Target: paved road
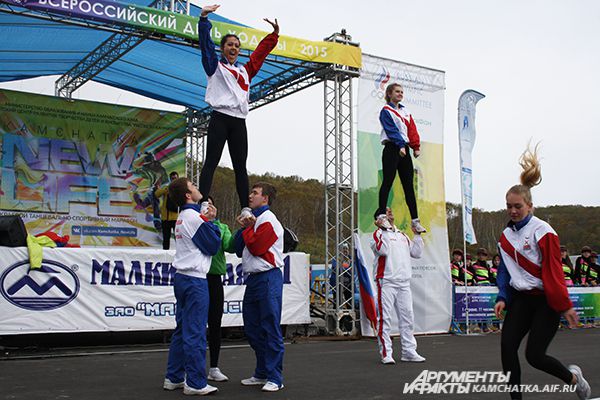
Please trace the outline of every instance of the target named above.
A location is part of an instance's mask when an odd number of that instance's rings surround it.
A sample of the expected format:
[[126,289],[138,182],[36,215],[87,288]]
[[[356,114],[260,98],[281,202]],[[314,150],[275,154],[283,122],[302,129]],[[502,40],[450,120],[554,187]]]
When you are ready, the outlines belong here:
[[[434,395],[402,394],[405,383],[411,382],[425,369],[433,371],[496,371],[500,370],[499,347],[500,334],[470,337],[445,335],[418,337],[419,352],[428,358],[425,364],[400,363],[390,366],[380,365],[376,349],[376,342],[368,339],[357,341],[303,341],[286,345],[284,376],[285,389],[277,393],[262,393],[258,387],[242,387],[238,381],[251,375],[254,363],[253,351],[244,344],[227,344],[221,353],[221,369],[231,378],[230,382],[217,384],[219,391],[213,398],[232,399],[255,399],[259,398],[280,399],[422,399],[508,399],[506,395],[483,393]],[[113,400],[121,399],[164,400],[185,398],[181,392],[166,392],[161,389],[167,354],[166,345],[137,346],[133,345],[115,348],[64,350],[52,350],[45,353],[50,358],[5,359],[0,361],[0,399],[57,399]],[[550,348],[550,353],[566,363],[576,363],[580,365],[596,393],[600,397],[600,329],[582,329],[573,331],[561,330]],[[524,364],[523,369],[523,382],[541,385],[562,384],[553,378]],[[551,394],[527,394],[524,399],[576,399],[575,393]],[[27,355],[37,357],[43,353],[35,353]],[[399,349],[399,343],[395,341],[395,347]]]

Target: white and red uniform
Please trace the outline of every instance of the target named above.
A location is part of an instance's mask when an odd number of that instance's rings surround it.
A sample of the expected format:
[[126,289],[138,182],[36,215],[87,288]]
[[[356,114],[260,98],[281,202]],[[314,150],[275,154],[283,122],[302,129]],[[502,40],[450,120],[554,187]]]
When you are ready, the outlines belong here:
[[516,229],[508,226],[502,233],[499,243],[499,249],[502,261],[509,275],[509,283],[504,277],[498,281],[499,291],[499,298],[510,301],[506,283],[516,290],[521,292],[544,293],[549,306],[557,312],[562,312],[571,308],[572,304],[567,292],[561,260],[559,239],[556,233],[549,224],[532,215],[530,219]]
[[283,241],[284,231],[282,226],[271,210],[267,209],[258,216],[254,225],[245,229],[242,233],[245,246],[242,253],[243,265],[243,269],[245,273],[255,273],[270,270],[274,268],[280,268],[284,265],[283,258]]
[[380,121],[382,128],[380,135],[381,144],[385,144],[388,140],[401,147],[408,145],[414,150],[420,150],[420,137],[414,120],[411,113],[404,105],[400,104],[396,107],[393,103],[389,103],[384,106],[380,112]]
[[401,340],[403,357],[411,358],[416,355],[417,344],[413,334],[414,326],[414,319],[410,281],[412,273],[411,258],[421,258],[424,244],[420,235],[415,235],[412,242],[407,235],[394,227],[390,230],[377,229],[373,234],[374,242],[370,245],[375,255],[374,275],[378,290],[378,320],[377,333],[381,358],[392,357],[392,342],[390,336],[392,312],[396,312],[398,319],[398,324]]

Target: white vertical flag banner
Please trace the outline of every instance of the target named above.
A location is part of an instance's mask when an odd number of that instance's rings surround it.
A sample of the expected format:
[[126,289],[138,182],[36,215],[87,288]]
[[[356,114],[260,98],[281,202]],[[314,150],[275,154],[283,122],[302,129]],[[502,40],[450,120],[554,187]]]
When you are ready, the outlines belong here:
[[475,111],[477,102],[486,96],[474,90],[465,90],[459,98],[458,114],[459,136],[461,179],[462,202],[463,212],[463,224],[464,240],[470,244],[477,243],[472,221],[472,196],[473,192],[472,181],[472,152],[475,142],[476,135],[475,122]]

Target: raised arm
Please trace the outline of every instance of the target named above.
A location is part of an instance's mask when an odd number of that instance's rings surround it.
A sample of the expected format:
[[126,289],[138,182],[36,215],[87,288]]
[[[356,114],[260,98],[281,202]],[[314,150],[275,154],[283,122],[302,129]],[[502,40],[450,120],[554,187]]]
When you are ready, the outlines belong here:
[[261,40],[257,47],[251,55],[248,63],[244,66],[246,69],[250,79],[252,79],[259,71],[269,53],[274,49],[277,44],[279,36],[279,26],[276,18],[273,22],[265,18],[264,20],[273,26],[273,32]]
[[212,5],[203,7],[201,13],[198,24],[199,40],[199,46],[201,51],[203,68],[208,76],[212,76],[215,72],[218,65],[218,58],[215,50],[215,46],[210,37],[210,32],[212,25],[208,19],[207,16],[218,9],[220,5]]

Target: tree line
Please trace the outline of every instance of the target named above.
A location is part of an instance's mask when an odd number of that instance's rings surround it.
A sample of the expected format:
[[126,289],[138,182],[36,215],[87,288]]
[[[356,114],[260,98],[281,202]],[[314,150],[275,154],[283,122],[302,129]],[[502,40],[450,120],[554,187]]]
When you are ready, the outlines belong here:
[[[272,184],[277,188],[277,198],[273,206],[273,210],[283,225],[295,232],[299,238],[298,251],[310,254],[312,263],[325,263],[325,213],[324,184],[316,179],[304,179],[298,176],[281,176],[270,173],[260,175],[254,174],[249,175],[250,185],[263,180]],[[589,245],[596,251],[600,251],[600,207],[586,207],[578,205],[566,205],[564,206],[536,207],[534,212],[536,216],[550,223],[559,235],[562,244],[568,247],[570,254],[578,254],[582,246]],[[211,194],[217,205],[219,218],[230,226],[233,232],[238,229],[235,219],[240,211],[239,201],[235,188],[235,181],[233,169],[219,166],[215,173]],[[508,221],[505,210],[487,211],[475,208],[473,212],[473,222],[478,244],[473,246],[467,246],[467,251],[474,255],[478,247],[486,247],[491,254],[496,252],[498,238]],[[461,204],[446,203],[446,212],[448,231],[449,249],[463,248]]]

